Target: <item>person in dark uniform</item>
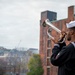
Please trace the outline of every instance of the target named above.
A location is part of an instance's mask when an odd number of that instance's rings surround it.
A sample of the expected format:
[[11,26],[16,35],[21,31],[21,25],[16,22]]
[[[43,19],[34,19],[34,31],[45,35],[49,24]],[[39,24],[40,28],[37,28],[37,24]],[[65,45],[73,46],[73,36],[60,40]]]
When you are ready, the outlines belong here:
[[[66,24],[67,28],[66,35],[67,33],[66,38],[68,41],[72,41],[66,46],[66,43],[65,42],[61,43],[56,40],[57,39],[53,40],[52,40],[55,44],[54,43],[54,48],[52,50],[52,54],[50,60],[52,64],[52,65],[57,66],[58,66],[58,75],[75,75],[75,21],[71,21],[70,23]],[[62,36],[65,32],[61,32]]]

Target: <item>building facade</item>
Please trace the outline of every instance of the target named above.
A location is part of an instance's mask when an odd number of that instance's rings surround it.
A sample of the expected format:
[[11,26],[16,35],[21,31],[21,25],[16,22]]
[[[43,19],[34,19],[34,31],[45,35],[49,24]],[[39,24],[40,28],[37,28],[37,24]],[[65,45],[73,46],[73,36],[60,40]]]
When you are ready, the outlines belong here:
[[[75,6],[69,6],[68,9],[68,17],[64,19],[58,20],[57,19],[57,13],[52,11],[47,11],[41,12],[40,28],[40,52],[39,52],[41,57],[42,65],[43,65],[44,73],[43,75],[57,75],[57,67],[56,67],[52,65],[51,66],[50,59],[50,58],[52,50],[54,44],[50,39],[47,34],[47,29],[48,31],[49,26],[44,27],[42,26],[43,22],[47,19],[49,19],[52,23],[54,25],[61,30],[66,30],[66,23],[67,23],[71,21],[75,20]],[[51,35],[55,37],[57,37],[57,34],[59,37],[59,34],[55,31],[52,29],[51,28],[50,33]],[[69,42],[66,41],[68,45]]]

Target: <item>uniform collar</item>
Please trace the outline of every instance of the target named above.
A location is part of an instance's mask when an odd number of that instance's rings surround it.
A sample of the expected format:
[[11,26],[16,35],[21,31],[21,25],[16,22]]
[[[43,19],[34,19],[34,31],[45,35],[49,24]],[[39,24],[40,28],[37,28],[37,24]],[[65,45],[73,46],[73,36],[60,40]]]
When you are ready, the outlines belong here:
[[73,45],[75,49],[75,42],[71,42]]

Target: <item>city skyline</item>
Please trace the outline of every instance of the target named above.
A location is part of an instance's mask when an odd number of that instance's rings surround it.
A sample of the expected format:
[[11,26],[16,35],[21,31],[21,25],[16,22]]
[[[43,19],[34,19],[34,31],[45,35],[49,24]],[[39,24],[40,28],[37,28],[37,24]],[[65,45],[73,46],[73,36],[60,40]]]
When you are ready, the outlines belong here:
[[54,0],[40,0],[42,1],[38,0],[39,1],[35,0],[0,0],[0,46],[2,46],[6,48],[10,48],[12,49],[16,47],[34,48],[38,48],[39,50],[39,46],[40,30],[40,19],[41,15],[40,17],[42,11],[47,11],[45,10],[53,11],[57,13],[57,18],[58,20],[61,19],[67,18],[67,13],[65,13],[69,10],[68,9],[67,10],[68,6],[74,5],[75,0],[64,0],[62,1],[58,0],[52,1]]

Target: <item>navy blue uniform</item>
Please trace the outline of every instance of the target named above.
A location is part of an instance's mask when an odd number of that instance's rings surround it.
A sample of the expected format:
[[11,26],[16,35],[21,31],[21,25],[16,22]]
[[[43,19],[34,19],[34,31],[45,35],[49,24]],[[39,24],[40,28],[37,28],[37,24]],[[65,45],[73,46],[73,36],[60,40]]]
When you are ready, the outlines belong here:
[[[52,50],[52,54],[50,59],[52,64],[55,66],[58,66],[58,75],[75,75],[75,43],[73,42],[71,43],[70,43],[67,47],[65,43],[55,45],[53,49]],[[57,47],[57,45],[58,45],[58,46]]]

